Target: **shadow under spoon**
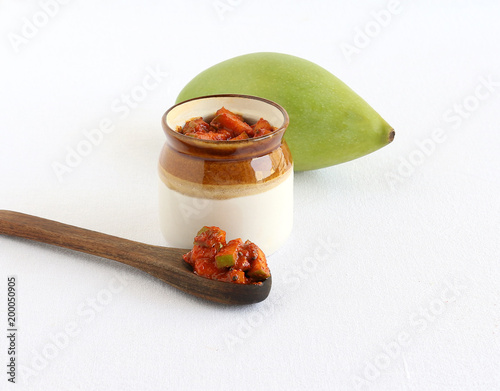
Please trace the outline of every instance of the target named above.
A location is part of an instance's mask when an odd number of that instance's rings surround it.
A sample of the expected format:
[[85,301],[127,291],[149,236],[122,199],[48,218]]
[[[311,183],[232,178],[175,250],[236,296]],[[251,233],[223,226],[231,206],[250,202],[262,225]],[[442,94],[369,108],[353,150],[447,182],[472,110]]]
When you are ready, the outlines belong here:
[[271,277],[259,285],[247,285],[213,280],[196,275],[190,266],[183,261],[182,255],[190,250],[150,245],[113,236],[14,211],[0,210],[0,234],[19,237],[62,247],[94,255],[123,263],[143,271],[189,294],[208,300],[225,304],[250,304],[260,302],[268,297],[272,284]]

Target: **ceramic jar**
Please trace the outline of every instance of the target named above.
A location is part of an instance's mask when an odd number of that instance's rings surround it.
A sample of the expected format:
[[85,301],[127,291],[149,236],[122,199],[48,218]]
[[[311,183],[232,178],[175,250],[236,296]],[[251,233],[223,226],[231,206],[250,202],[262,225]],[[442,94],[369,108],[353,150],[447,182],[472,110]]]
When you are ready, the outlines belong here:
[[[276,103],[262,98],[252,96],[228,94],[201,97],[180,103],[170,108],[161,119],[166,138],[159,162],[159,208],[161,231],[170,246],[188,249],[192,247],[193,239],[199,229],[205,226],[217,226],[226,231],[228,239],[240,238],[255,242],[268,256],[282,246],[291,232],[293,220],[293,166],[291,154],[283,138],[289,121],[286,111]],[[221,106],[241,116],[251,125],[263,117],[277,130],[265,136],[243,140],[231,141],[202,140],[179,133],[177,129],[193,118],[202,117],[209,122]]]

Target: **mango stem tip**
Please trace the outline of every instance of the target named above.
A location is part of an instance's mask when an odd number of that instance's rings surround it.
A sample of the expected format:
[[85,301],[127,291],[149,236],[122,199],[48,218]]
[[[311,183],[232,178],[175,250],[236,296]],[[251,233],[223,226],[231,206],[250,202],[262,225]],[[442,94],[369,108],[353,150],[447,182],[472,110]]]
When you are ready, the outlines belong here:
[[389,143],[393,141],[395,136],[395,132],[394,129],[391,129],[390,133],[389,131],[388,139]]

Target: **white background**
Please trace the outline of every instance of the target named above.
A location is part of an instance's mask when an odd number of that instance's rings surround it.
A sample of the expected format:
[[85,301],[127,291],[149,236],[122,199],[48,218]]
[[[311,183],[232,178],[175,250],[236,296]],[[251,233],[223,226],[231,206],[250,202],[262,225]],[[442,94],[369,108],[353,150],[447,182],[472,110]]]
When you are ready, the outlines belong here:
[[[0,390],[263,390],[500,390],[500,288],[499,207],[500,7],[493,1],[358,2],[213,0],[203,1],[71,1],[47,8],[51,2],[4,0],[0,4],[0,208],[16,210],[147,243],[166,245],[159,231],[157,211],[157,161],[164,139],[160,124],[161,114],[172,104],[182,87],[201,70],[231,57],[257,51],[277,51],[303,57],[327,68],[368,101],[397,131],[393,144],[348,164],[296,174],[294,228],[287,245],[268,259],[273,273],[273,290],[266,302],[246,307],[224,307],[193,298],[126,266],[71,251],[12,238],[0,237],[0,360]],[[16,386],[7,382],[7,277],[11,275],[17,276],[18,320]],[[54,169],[105,117],[112,121],[113,131],[59,179]],[[121,97],[140,85],[152,68],[163,76],[142,100],[126,111]],[[35,31],[25,26],[36,21]]]

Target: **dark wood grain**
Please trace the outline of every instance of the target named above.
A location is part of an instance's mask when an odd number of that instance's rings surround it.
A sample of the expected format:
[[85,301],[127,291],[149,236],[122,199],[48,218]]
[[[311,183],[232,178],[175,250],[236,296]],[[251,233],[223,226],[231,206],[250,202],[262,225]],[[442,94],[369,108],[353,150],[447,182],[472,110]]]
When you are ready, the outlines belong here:
[[207,300],[227,304],[248,304],[260,302],[268,296],[271,288],[272,282],[270,278],[260,285],[245,285],[216,281],[197,276],[183,260],[182,255],[190,250],[184,249],[163,247],[145,244],[81,228],[34,216],[12,211],[0,210],[0,234],[19,237],[58,246],[110,259],[126,264],[150,274],[185,292]]

